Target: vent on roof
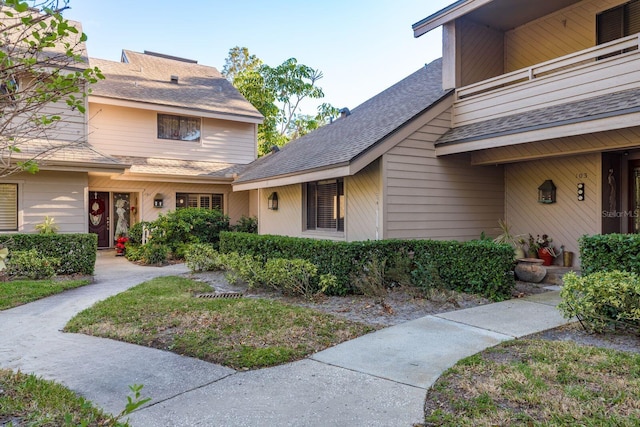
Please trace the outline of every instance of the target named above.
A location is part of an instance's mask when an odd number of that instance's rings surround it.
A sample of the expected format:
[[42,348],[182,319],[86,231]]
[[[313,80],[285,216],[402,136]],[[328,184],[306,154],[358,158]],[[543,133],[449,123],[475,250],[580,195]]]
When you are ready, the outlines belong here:
[[170,55],[155,52],[144,50],[144,54],[147,55],[154,56],[167,59],[184,62],[188,63],[197,64],[197,61],[195,60],[188,59]]
[[344,118],[350,115],[351,113],[349,109],[345,107],[339,110],[340,114],[340,118]]
[[171,83],[178,84],[179,77],[177,76],[179,75],[171,75],[170,79]]

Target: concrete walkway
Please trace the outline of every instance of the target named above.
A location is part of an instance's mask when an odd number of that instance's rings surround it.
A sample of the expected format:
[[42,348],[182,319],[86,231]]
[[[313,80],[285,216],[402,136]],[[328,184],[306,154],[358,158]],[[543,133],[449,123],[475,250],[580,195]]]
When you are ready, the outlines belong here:
[[18,369],[60,382],[112,413],[118,413],[124,407],[129,384],[144,384],[143,394],[154,400],[129,417],[133,426],[250,426],[260,425],[297,426],[409,426],[423,419],[423,405],[426,391],[442,372],[460,359],[502,342],[561,325],[566,323],[555,307],[559,301],[558,291],[525,298],[426,317],[378,331],[320,352],[305,360],[273,368],[244,372],[155,349],[77,334],[66,334],[59,331],[72,316],[94,303],[154,277],[186,273],[183,264],[160,268],[136,266],[113,256],[113,252],[99,252],[94,284],[12,309],[0,312],[0,367]]

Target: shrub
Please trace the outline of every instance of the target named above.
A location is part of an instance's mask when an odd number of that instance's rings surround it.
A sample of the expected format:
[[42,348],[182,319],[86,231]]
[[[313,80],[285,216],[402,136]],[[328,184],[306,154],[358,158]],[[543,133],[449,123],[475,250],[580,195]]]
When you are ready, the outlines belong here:
[[606,235],[582,236],[579,240],[579,246],[581,261],[581,271],[585,275],[601,271],[612,271],[616,270],[632,272],[640,275],[640,235],[636,234],[610,234]]
[[243,215],[236,224],[231,227],[232,231],[238,232],[253,233],[258,233],[258,223],[256,217],[247,217]]
[[176,253],[181,244],[200,243],[207,243],[211,244],[216,248],[218,247],[220,231],[229,231],[229,218],[217,210],[204,209],[200,208],[185,208],[176,210],[161,216],[150,225],[153,235],[153,241],[159,244],[167,245],[172,252]]
[[54,276],[60,263],[58,258],[42,256],[38,251],[34,249],[23,251],[15,251],[11,253],[7,266],[7,272],[10,276],[35,280],[42,279],[48,279]]
[[190,245],[185,251],[185,261],[186,265],[192,272],[209,271],[218,271],[224,268],[223,260],[219,253],[211,245],[199,243]]
[[233,252],[222,255],[221,261],[226,271],[225,278],[231,283],[236,283],[241,280],[247,283],[250,287],[254,287],[260,284],[263,277],[262,271],[264,263],[259,260],[258,258],[251,255],[240,255],[236,252]]
[[[333,274],[336,279],[335,286],[329,292],[341,295],[355,291],[351,281],[352,276],[360,274],[374,257],[386,261],[385,270],[385,280],[389,283],[389,272],[395,269],[394,275],[401,277],[399,271],[409,268],[405,275],[415,284],[440,284],[447,288],[481,295],[497,301],[509,298],[514,285],[513,266],[513,249],[509,245],[492,243],[492,241],[473,241],[469,242],[418,240],[393,240],[350,242],[351,243],[280,236],[222,232],[220,236],[220,253],[235,252],[254,256],[264,262],[271,258],[304,259],[316,265],[320,274]],[[412,257],[411,263],[406,261]]]
[[40,234],[54,234],[58,232],[59,228],[55,223],[55,219],[48,216],[45,216],[44,221],[41,223],[36,225],[35,228]]
[[587,323],[594,331],[601,332],[608,326],[614,326],[617,321],[628,323],[636,327],[640,326],[640,276],[634,273],[617,271],[599,272],[580,277],[572,272],[568,273],[563,277],[564,285],[561,291],[562,302],[559,307],[565,317],[570,318],[576,316],[582,321]]
[[14,234],[0,235],[0,245],[8,248],[10,252],[20,250],[24,250],[35,249],[38,253],[48,257],[60,259],[60,263],[55,272],[62,275],[71,274],[93,274],[95,266],[97,250],[97,235],[92,233],[79,234]]
[[125,244],[125,255],[126,259],[133,262],[142,260],[143,256],[143,246],[139,244],[133,243],[130,241]]
[[133,244],[142,245],[143,229],[145,228],[149,229],[151,226],[151,222],[142,221],[133,225],[129,228],[128,233],[129,242]]
[[141,245],[142,257],[142,261],[146,264],[155,265],[159,265],[164,264],[167,260],[169,250],[167,246],[161,244],[155,243],[148,243],[142,246]]
[[316,280],[317,272],[317,267],[308,261],[300,259],[290,259],[275,258],[266,262],[260,276],[263,284],[293,295],[300,295],[309,298],[319,291]]

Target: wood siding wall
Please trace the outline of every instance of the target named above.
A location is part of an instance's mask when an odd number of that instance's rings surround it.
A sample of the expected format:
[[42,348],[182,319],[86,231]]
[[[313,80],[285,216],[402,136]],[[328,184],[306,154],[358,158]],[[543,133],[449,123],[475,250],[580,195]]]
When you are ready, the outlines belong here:
[[507,32],[505,36],[505,72],[513,71],[556,58],[594,46],[596,42],[596,14],[615,6],[626,2],[628,0],[586,0]]
[[86,191],[88,179],[86,173],[54,172],[42,171],[34,175],[22,174],[12,176],[4,182],[14,182],[19,184],[18,207],[18,214],[19,232],[31,233],[36,232],[35,225],[42,223],[46,215],[53,218],[58,226],[61,233],[82,233],[87,232],[86,201]]
[[436,158],[434,143],[449,128],[451,111],[447,111],[392,149],[383,157],[384,209],[384,238],[404,238],[468,240],[478,238],[483,230],[490,235],[497,228],[497,220],[504,217],[504,173],[502,167],[470,167],[468,157],[457,157]]
[[381,177],[380,170],[381,164],[380,160],[376,160],[360,172],[353,176],[345,178],[345,191],[346,205],[345,232],[347,241],[353,241],[374,240],[382,238],[382,223],[383,219],[382,210],[382,198]]
[[[205,194],[224,194],[224,211],[230,218],[232,224],[236,222],[242,215],[249,216],[249,192],[243,192],[233,193],[230,185],[190,184],[157,182],[128,181],[112,180],[107,176],[91,175],[89,179],[89,191],[132,192],[142,198],[138,200],[138,221],[154,221],[160,213],[165,213],[175,210],[176,203],[175,198],[177,192]],[[159,193],[163,195],[164,208],[153,208],[154,196]]]
[[478,82],[504,73],[504,34],[491,28],[479,25],[467,20],[461,19],[456,24],[459,33],[461,53],[460,56],[461,78],[461,85],[463,86]]
[[[601,156],[597,154],[550,159],[505,165],[506,193],[506,218],[514,234],[535,235],[547,234],[552,237],[556,248],[563,244],[566,250],[574,252],[578,256],[578,238],[585,234],[599,234],[601,229]],[[537,202],[538,187],[547,179],[551,179],[557,188],[557,204],[541,204]],[[585,201],[577,201],[577,183],[585,183]],[[575,261],[574,265],[579,265],[579,261]]]
[[200,142],[165,140],[157,138],[157,112],[93,103],[89,104],[89,142],[98,149],[108,154],[141,157],[157,157],[162,158],[247,164],[254,160],[256,151],[255,124],[205,118],[202,122],[202,136]]
[[[282,235],[296,237],[302,237],[302,186],[298,184],[288,186],[268,188],[259,190],[259,234]],[[267,208],[267,202],[268,196],[273,192],[277,192],[278,196],[278,210],[274,211]]]

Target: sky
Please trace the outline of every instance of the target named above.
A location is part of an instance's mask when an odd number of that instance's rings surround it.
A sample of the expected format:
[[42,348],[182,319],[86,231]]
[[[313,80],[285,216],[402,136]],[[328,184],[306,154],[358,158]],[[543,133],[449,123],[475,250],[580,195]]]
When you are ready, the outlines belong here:
[[[229,50],[235,46],[246,47],[266,64],[275,67],[293,56],[301,63],[322,71],[324,76],[318,83],[325,93],[324,100],[338,108],[353,108],[442,55],[441,30],[437,29],[416,39],[411,28],[412,24],[451,4],[454,0],[324,0],[319,2],[284,0],[238,0],[234,1],[204,0],[136,0],[112,0],[108,2],[93,0],[71,0],[65,18],[82,22],[83,31],[88,35],[87,48],[90,57],[119,61],[122,49],[140,52],[147,50],[197,60],[199,64],[213,66],[222,71]],[[313,115],[316,103],[305,105],[304,113]]]

